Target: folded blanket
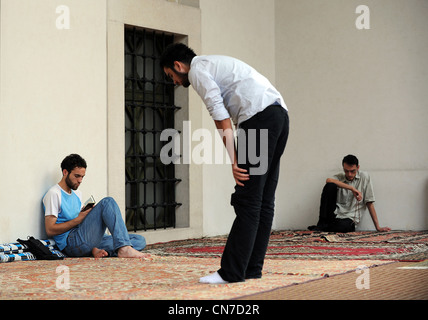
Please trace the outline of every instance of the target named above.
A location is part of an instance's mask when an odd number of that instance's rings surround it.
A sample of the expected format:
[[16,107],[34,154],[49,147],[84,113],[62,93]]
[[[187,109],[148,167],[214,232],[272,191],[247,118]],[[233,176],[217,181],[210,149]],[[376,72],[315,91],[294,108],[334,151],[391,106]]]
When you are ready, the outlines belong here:
[[17,243],[11,243],[9,244],[0,244],[0,254],[11,254],[20,253],[24,252],[25,251],[23,250],[28,248],[24,245]]
[[[36,257],[30,252],[28,247],[24,244],[21,244],[17,242],[13,242],[15,243],[0,244],[0,263],[6,262],[19,261],[23,261],[36,260]],[[59,257],[66,257],[57,247],[53,239],[47,239],[45,240],[39,240],[47,247],[48,247],[51,252]]]
[[23,261],[36,260],[35,256],[30,252],[22,252],[24,253],[8,254],[0,254],[0,263],[18,261]]

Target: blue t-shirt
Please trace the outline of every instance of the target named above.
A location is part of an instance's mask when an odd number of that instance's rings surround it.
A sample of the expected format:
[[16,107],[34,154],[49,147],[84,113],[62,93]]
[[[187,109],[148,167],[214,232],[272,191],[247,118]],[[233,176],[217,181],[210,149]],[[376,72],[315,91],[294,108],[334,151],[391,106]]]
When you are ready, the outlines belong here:
[[[62,223],[76,218],[78,215],[82,207],[81,192],[77,190],[76,191],[72,190],[71,195],[65,191],[57,184],[48,190],[48,191],[43,198],[43,207],[45,212],[45,216],[52,215],[57,217],[56,223]],[[52,237],[61,251],[67,246],[67,237],[71,230],[66,232]]]

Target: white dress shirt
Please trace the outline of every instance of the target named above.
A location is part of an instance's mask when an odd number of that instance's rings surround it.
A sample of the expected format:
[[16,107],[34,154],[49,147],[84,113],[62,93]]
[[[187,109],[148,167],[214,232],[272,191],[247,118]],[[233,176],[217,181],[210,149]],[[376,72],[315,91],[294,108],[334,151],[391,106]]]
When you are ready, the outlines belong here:
[[243,122],[272,104],[278,104],[287,110],[285,103],[281,95],[267,79],[250,66],[239,60],[231,57],[215,55],[210,55],[206,56],[197,56],[193,58],[188,75],[189,82],[203,100],[213,120],[222,120],[231,118],[233,123],[238,126]]

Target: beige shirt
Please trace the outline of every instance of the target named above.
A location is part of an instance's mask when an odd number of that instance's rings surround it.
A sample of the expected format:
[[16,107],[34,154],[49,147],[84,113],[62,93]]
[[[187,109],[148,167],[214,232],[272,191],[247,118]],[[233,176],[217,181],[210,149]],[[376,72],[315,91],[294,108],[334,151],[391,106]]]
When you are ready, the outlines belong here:
[[362,193],[362,200],[358,202],[351,191],[343,188],[338,188],[337,194],[336,207],[335,213],[337,218],[342,219],[349,218],[353,220],[357,225],[360,221],[361,215],[366,208],[366,204],[369,202],[374,202],[375,198],[372,185],[370,176],[367,172],[359,171],[355,177],[351,182],[347,180],[344,173],[339,173],[332,177],[332,178],[344,183],[352,186]]

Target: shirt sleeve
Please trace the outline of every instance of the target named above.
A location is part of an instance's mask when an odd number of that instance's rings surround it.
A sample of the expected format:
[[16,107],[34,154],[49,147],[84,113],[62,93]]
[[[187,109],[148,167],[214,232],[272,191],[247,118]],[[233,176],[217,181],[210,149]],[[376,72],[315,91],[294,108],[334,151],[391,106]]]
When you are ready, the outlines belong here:
[[370,176],[367,176],[367,180],[368,180],[366,183],[364,193],[364,203],[366,204],[370,202],[375,202],[375,198],[372,184]]
[[214,120],[222,120],[230,118],[230,115],[224,104],[223,99],[221,94],[221,90],[211,74],[209,72],[198,67],[193,67],[189,73],[189,81],[192,85],[195,90],[201,98],[206,106],[209,113]]
[[54,190],[50,189],[46,194],[43,199],[43,205],[45,213],[45,216],[53,215],[58,218],[59,211],[60,213],[61,203],[61,197],[59,193]]
[[330,178],[337,180],[341,182],[344,182],[344,179],[345,177],[343,173],[339,173],[334,175]]

